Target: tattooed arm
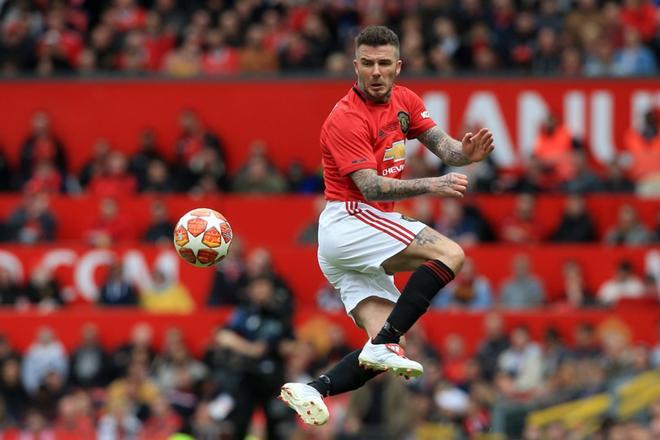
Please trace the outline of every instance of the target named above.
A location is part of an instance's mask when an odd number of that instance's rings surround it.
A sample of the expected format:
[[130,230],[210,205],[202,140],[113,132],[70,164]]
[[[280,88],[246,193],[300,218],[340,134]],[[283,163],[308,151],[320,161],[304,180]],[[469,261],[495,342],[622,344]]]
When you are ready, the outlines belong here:
[[402,180],[379,176],[375,169],[361,169],[350,174],[351,178],[362,193],[366,200],[375,201],[391,201],[404,199],[423,194],[431,193],[448,197],[462,197],[466,190],[467,184],[467,177],[461,174],[455,173],[450,173],[444,176],[416,179]]
[[416,138],[447,165],[454,166],[461,166],[484,159],[494,148],[492,134],[488,129],[482,129],[476,134],[466,133],[462,141],[458,141],[450,136],[437,126],[427,130]]

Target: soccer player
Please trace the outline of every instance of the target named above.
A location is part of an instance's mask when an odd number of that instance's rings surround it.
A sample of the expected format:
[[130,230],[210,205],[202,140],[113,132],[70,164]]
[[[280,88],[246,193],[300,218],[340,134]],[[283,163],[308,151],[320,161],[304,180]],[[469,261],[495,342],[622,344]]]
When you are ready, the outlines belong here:
[[[468,183],[466,175],[453,173],[438,177],[400,180],[405,164],[405,140],[416,138],[448,165],[461,166],[484,159],[494,148],[491,131],[482,128],[477,134],[467,133],[460,142],[450,137],[433,122],[420,98],[409,89],[393,84],[403,65],[399,55],[399,40],[394,32],[384,26],[369,26],[356,37],[356,58],[353,62],[358,81],[335,106],[323,125],[320,136],[327,204],[320,216],[318,258],[321,269],[330,283],[338,289],[347,312],[358,326],[366,331],[369,338],[364,347],[349,354],[328,371],[309,384],[287,383],[282,386],[280,398],[296,411],[305,423],[318,425],[326,423],[330,415],[322,398],[357,389],[381,372],[388,371],[405,377],[417,377],[423,373],[422,365],[406,357],[399,343],[400,339],[426,311],[434,295],[456,276],[463,263],[464,254],[459,245],[422,223],[393,211],[394,201],[430,193],[442,197],[463,197]],[[393,273],[414,270],[401,294],[393,284]]]

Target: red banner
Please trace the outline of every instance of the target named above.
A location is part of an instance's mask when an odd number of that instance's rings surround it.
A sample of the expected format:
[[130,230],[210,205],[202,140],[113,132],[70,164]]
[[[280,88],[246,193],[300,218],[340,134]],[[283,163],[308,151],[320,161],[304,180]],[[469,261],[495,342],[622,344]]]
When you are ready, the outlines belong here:
[[198,269],[184,262],[176,253],[173,247],[143,246],[116,246],[110,249],[97,249],[82,245],[31,246],[5,246],[0,252],[0,266],[7,268],[19,282],[26,282],[36,267],[43,267],[53,272],[63,289],[65,299],[75,303],[96,302],[99,290],[105,279],[109,265],[114,262],[121,262],[124,268],[124,276],[140,290],[149,288],[152,282],[152,273],[157,268],[174,280],[181,281],[189,290],[199,304],[204,304],[210,288],[214,269]]
[[[45,110],[51,114],[55,131],[71,151],[70,161],[77,171],[90,156],[92,143],[100,136],[109,139],[114,147],[128,152],[136,150],[139,131],[147,126],[155,128],[162,151],[171,156],[178,131],[178,114],[184,107],[197,110],[206,124],[218,133],[228,147],[230,166],[234,170],[245,159],[252,141],[262,138],[270,148],[270,157],[282,168],[294,160],[302,160],[310,170],[319,166],[318,138],[320,126],[333,106],[350,88],[350,81],[302,80],[258,82],[251,81],[195,82],[158,81],[8,82],[0,83],[0,143],[8,152],[12,161],[17,161],[20,143],[28,132],[30,117],[36,110]],[[466,124],[485,125],[494,132],[497,148],[493,157],[503,166],[515,166],[530,149],[540,121],[548,109],[558,114],[576,136],[587,141],[595,160],[605,162],[621,147],[625,131],[639,122],[644,111],[653,105],[660,106],[660,80],[549,80],[519,79],[443,80],[425,79],[401,81],[423,97],[430,113],[439,124],[454,135]]]

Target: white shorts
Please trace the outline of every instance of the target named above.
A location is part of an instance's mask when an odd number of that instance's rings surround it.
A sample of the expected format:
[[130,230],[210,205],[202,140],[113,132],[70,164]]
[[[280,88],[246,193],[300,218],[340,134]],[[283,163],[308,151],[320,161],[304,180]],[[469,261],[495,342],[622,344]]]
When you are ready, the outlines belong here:
[[324,210],[320,215],[318,238],[318,259],[321,270],[330,283],[340,292],[342,301],[348,314],[364,299],[373,296],[396,302],[400,294],[394,283],[394,277],[387,274],[381,265],[384,261],[405,249],[426,225],[419,221],[405,217],[401,213],[391,212],[384,212],[362,202],[350,202],[328,201]]

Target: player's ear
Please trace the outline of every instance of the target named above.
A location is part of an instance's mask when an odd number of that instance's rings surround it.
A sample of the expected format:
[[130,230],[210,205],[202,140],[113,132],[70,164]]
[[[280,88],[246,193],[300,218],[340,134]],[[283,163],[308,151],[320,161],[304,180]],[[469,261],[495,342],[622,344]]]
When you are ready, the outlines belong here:
[[399,75],[401,70],[402,65],[402,61],[400,58],[396,63],[396,70],[395,72],[397,77]]
[[357,75],[359,74],[358,69],[358,63],[357,59],[354,59],[353,62],[355,74]]

